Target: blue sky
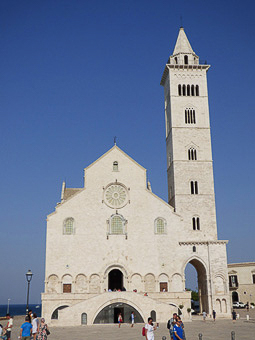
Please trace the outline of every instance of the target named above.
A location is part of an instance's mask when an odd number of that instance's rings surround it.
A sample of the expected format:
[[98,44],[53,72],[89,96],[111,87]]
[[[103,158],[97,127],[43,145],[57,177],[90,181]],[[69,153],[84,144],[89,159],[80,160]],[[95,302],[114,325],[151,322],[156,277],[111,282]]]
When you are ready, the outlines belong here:
[[229,262],[254,261],[255,216],[254,201],[254,174],[255,170],[254,151],[254,69],[253,64],[255,52],[254,27],[253,15],[255,8],[253,1],[150,1],[108,1],[62,0],[26,1],[2,0],[0,4],[1,74],[0,90],[1,100],[0,130],[1,146],[0,190],[1,212],[1,278],[0,303],[6,303],[9,297],[12,303],[25,303],[26,297],[25,272],[31,268],[34,274],[31,286],[31,302],[38,303],[43,290],[46,218],[60,200],[61,183],[64,179],[70,187],[82,187],[83,169],[109,149],[113,144],[113,136],[118,136],[117,144],[140,164],[147,168],[153,191],[167,201],[167,193],[163,88],[159,85],[164,66],[174,47],[180,25],[180,15],[187,35],[195,52],[212,66],[208,74],[209,98],[212,135],[217,214],[219,239],[229,239],[228,252]]

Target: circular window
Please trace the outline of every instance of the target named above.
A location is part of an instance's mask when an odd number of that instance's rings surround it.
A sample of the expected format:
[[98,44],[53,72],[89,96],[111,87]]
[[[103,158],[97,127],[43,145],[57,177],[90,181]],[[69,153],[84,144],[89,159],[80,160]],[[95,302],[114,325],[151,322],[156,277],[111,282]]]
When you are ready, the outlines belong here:
[[115,184],[111,184],[107,186],[104,193],[105,201],[105,202],[109,207],[114,208],[121,208],[125,206],[127,204],[128,200],[128,194],[127,190],[122,184],[116,183]]

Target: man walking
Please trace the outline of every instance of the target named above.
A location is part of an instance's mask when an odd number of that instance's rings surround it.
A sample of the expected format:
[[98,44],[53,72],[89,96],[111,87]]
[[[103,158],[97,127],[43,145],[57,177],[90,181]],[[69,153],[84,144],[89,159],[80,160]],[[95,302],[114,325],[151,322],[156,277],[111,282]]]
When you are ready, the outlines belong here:
[[181,321],[180,319],[178,320],[177,321],[174,327],[173,328],[173,340],[183,340],[183,330],[181,326]]
[[10,340],[11,336],[11,332],[13,325],[13,318],[9,315],[11,314],[6,314],[6,317],[8,321],[7,326],[4,328],[6,331],[7,340]]
[[32,324],[30,323],[30,319],[28,315],[25,318],[25,323],[22,324],[20,331],[20,338],[22,338],[22,340],[30,340],[32,333]]
[[134,325],[134,321],[135,317],[134,312],[133,310],[131,313],[131,327],[135,326]]
[[173,330],[175,323],[176,325],[177,317],[177,313],[174,313],[172,318],[168,321],[167,326],[168,330],[169,328],[170,338],[172,340],[173,338]]

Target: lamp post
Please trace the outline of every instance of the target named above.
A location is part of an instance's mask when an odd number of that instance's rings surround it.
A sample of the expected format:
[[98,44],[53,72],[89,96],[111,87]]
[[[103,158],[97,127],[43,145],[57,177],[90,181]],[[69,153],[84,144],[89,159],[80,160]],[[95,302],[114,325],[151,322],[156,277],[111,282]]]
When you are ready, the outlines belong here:
[[32,279],[32,277],[33,275],[31,270],[27,270],[29,271],[26,274],[26,279],[28,283],[27,294],[27,298],[26,311],[26,315],[28,315],[28,311],[29,297],[29,293],[30,283]]
[[7,312],[8,315],[9,313],[9,304],[11,299],[9,297],[8,299]]

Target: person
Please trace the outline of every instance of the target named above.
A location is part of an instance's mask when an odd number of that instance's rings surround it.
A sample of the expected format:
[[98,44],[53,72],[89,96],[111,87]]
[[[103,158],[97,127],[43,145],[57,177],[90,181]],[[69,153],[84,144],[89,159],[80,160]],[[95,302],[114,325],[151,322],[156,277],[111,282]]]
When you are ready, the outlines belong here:
[[153,325],[153,320],[150,316],[148,319],[148,323],[145,326],[145,334],[146,340],[154,340],[154,332],[157,328],[157,327]]
[[236,318],[237,316],[235,311],[233,309],[232,314],[233,323],[234,322],[236,322]]
[[25,318],[25,324],[24,322],[21,326],[20,333],[20,338],[22,338],[22,340],[30,340],[32,332],[32,325],[31,325],[29,316],[27,315]]
[[173,340],[183,340],[183,330],[181,326],[181,320],[177,320],[176,323],[173,328]]
[[43,318],[41,318],[41,324],[40,324],[38,333],[37,338],[39,340],[47,340],[47,335],[46,328],[49,331],[47,324],[45,323],[45,319]]
[[133,310],[131,313],[131,327],[135,326],[134,325],[134,323],[135,315]]
[[2,336],[3,332],[3,327],[0,323],[0,336]]
[[120,328],[122,321],[123,323],[122,315],[123,314],[119,313],[118,318],[119,328]]
[[28,322],[32,323],[32,321],[33,313],[31,309],[30,311],[29,309],[28,314],[30,321]]
[[167,326],[167,327],[169,330],[170,335],[170,339],[173,339],[173,328],[176,323],[177,317],[177,313],[174,313],[172,318],[168,321]]
[[32,324],[32,331],[33,339],[36,340],[36,337],[39,330],[39,321],[38,321],[36,313],[33,313]]
[[12,318],[8,312],[6,315],[6,317],[8,321],[8,322],[5,328],[4,329],[6,332],[7,340],[10,340],[11,336],[11,332],[13,325],[13,316]]
[[203,321],[206,321],[207,314],[204,309],[202,314],[203,318]]
[[216,311],[214,309],[213,311],[212,315],[213,313],[213,319],[215,323],[216,320]]
[[182,338],[183,340],[187,340],[186,339],[184,328],[184,323],[182,321],[180,316],[177,316],[176,320],[177,321],[175,322],[180,321],[180,325],[183,331]]

